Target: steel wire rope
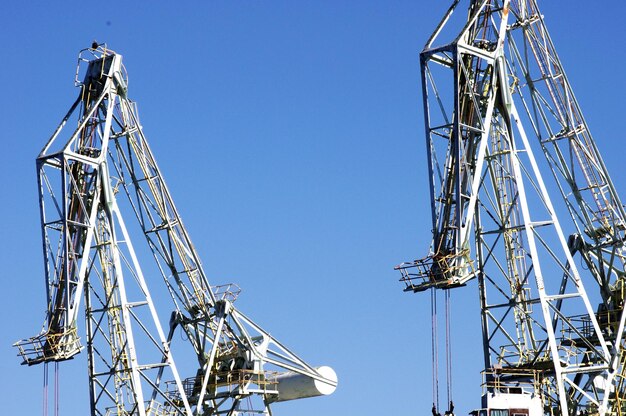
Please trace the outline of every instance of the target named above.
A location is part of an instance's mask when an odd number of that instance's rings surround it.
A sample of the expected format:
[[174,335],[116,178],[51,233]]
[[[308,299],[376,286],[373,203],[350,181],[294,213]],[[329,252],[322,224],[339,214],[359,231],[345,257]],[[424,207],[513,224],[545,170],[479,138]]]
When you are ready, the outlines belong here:
[[439,409],[439,399],[438,366],[438,347],[437,324],[437,299],[436,290],[433,286],[431,289],[431,344],[432,366],[433,399],[433,406],[435,409]]
[[44,369],[43,374],[44,372],[43,381],[43,413],[42,411],[43,416],[47,416],[48,402],[48,362],[44,362]]
[[452,394],[452,347],[450,333],[450,290],[445,290],[445,331],[446,353],[446,372],[447,394],[447,401],[449,405],[449,409],[451,412]]
[[59,362],[55,360],[55,371],[54,392],[54,416],[59,416]]
[[189,338],[186,332],[182,326],[181,325],[180,336],[181,341],[185,342],[189,341]]

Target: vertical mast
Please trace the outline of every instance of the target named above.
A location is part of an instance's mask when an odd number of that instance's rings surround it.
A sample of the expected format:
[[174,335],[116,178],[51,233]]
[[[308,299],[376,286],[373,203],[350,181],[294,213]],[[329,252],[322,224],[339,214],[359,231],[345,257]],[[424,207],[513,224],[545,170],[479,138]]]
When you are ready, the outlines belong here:
[[[120,55],[101,45],[81,52],[77,77],[80,95],[37,159],[39,179],[43,242],[49,306],[42,334],[16,343],[25,364],[67,360],[82,351],[77,320],[83,297],[85,302],[86,334],[92,415],[216,415],[271,414],[270,403],[333,393],[337,383],[336,374],[328,367],[313,368],[233,306],[240,290],[234,285],[211,286],[142,130],[135,104],[127,97],[127,77]],[[67,136],[62,135],[69,121],[75,121],[76,129]],[[132,235],[142,235],[146,245],[137,249]],[[177,329],[184,333],[185,342],[174,343],[174,333]],[[184,379],[175,363],[183,363],[185,371],[194,370]],[[149,264],[141,259],[151,256],[154,261]],[[78,74],[84,72],[84,78],[78,82]]]
[[[477,276],[479,283],[487,389],[494,389],[492,382],[511,387],[526,383],[540,396],[545,409],[558,409],[558,414],[571,415],[581,410],[606,414],[618,411],[623,390],[622,346],[625,317],[623,310],[624,243],[624,210],[575,99],[535,1],[511,0],[468,1],[468,17],[450,41],[442,39],[460,2],[454,2],[420,54],[433,225],[433,239],[428,257],[398,266],[406,291],[419,292],[429,288],[446,289],[462,286]],[[534,152],[544,155],[552,174],[544,178]],[[552,201],[556,197],[564,202],[566,212],[557,211]],[[574,256],[581,256],[586,267],[580,270]],[[545,181],[556,181],[556,188]],[[553,187],[561,192],[548,193]]]

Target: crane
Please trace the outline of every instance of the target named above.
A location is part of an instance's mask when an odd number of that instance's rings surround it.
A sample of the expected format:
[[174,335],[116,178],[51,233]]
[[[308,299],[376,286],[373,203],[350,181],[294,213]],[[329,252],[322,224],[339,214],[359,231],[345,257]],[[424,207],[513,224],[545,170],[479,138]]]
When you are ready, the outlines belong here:
[[[79,52],[75,83],[81,92],[37,158],[38,183],[47,299],[46,319],[40,334],[14,343],[25,365],[56,363],[70,359],[86,349],[89,381],[90,414],[94,416],[271,415],[271,403],[331,394],[337,386],[337,376],[330,366],[312,367],[234,306],[240,290],[235,284],[211,286],[143,132],[135,103],[128,98],[128,76],[120,55],[100,43]],[[85,318],[85,346],[80,340],[78,320],[82,310]],[[177,330],[183,334],[184,341],[179,342],[173,337]],[[132,238],[138,234],[145,244],[135,244]]]
[[[432,239],[428,256],[398,265],[405,292],[448,291],[476,280],[480,305],[484,368],[482,404],[473,415],[622,415],[626,410],[625,286],[626,264],[625,240],[626,218],[623,206],[587,124],[551,38],[537,0],[454,0],[420,54],[422,90],[431,205]],[[452,17],[466,5],[467,17],[456,20]]]

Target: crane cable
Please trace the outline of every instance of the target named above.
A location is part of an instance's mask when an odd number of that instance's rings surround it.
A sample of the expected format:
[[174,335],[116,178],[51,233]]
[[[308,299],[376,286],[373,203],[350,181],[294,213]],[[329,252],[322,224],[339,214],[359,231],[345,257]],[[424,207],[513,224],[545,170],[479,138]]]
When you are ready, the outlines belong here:
[[[43,416],[48,416],[49,404],[48,400],[49,396],[49,391],[48,387],[49,383],[49,372],[48,363],[47,360],[44,364],[43,391]],[[54,416],[59,416],[59,365],[58,361],[55,361],[54,376],[54,385],[53,406]]]
[[[436,290],[433,286],[431,289],[431,343],[432,365],[433,409],[439,409],[439,398],[438,367],[438,347],[437,324],[437,301]],[[434,410],[432,414],[436,413]]]
[[43,388],[43,416],[47,416],[48,404],[48,362],[44,362],[44,367]]
[[[435,288],[431,288],[431,335],[432,371],[433,395],[433,415],[441,413],[434,411],[439,409],[439,379],[438,368],[439,361],[438,354],[439,350],[438,343],[438,328],[437,305],[437,296]],[[446,376],[446,387],[448,407],[446,414],[452,413],[453,409],[452,384],[452,346],[450,332],[450,290],[446,290],[444,295],[445,333],[445,354]]]
[[54,398],[54,416],[59,416],[59,362],[55,360],[55,365]]
[[452,412],[452,347],[450,333],[450,290],[445,290],[445,327],[446,335],[445,333],[446,343],[446,372],[447,394],[447,400],[449,404],[449,412]]

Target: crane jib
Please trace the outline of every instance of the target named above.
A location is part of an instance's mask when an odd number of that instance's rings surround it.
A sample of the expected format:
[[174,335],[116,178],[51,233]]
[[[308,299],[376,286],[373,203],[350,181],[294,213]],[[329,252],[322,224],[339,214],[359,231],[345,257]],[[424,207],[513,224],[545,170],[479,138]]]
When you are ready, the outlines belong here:
[[[337,376],[330,367],[309,365],[234,306],[240,291],[235,284],[211,286],[187,230],[184,225],[141,127],[136,106],[128,97],[127,77],[121,56],[103,45],[96,44],[80,53],[75,84],[80,88],[79,96],[37,158],[44,257],[47,287],[47,314],[41,334],[15,343],[24,364],[31,365],[68,360],[83,350],[87,350],[91,414],[172,415],[238,414],[242,412],[269,413],[270,403],[331,394],[337,386]],[[81,310],[85,317],[84,346],[77,321]],[[182,375],[177,362],[184,362],[186,370],[195,362],[194,373]],[[162,316],[169,316],[169,323],[162,324]],[[173,337],[178,330],[184,337]]]
[[406,292],[456,288],[476,279],[479,293],[484,366],[482,407],[472,414],[523,414],[528,415],[621,414],[626,393],[626,356],[624,352],[626,251],[624,245],[626,226],[624,207],[616,191],[557,54],[536,0],[486,0],[466,2],[466,19],[453,20],[453,14],[464,2],[454,1],[424,47],[420,59],[433,234],[428,256],[397,266]]

